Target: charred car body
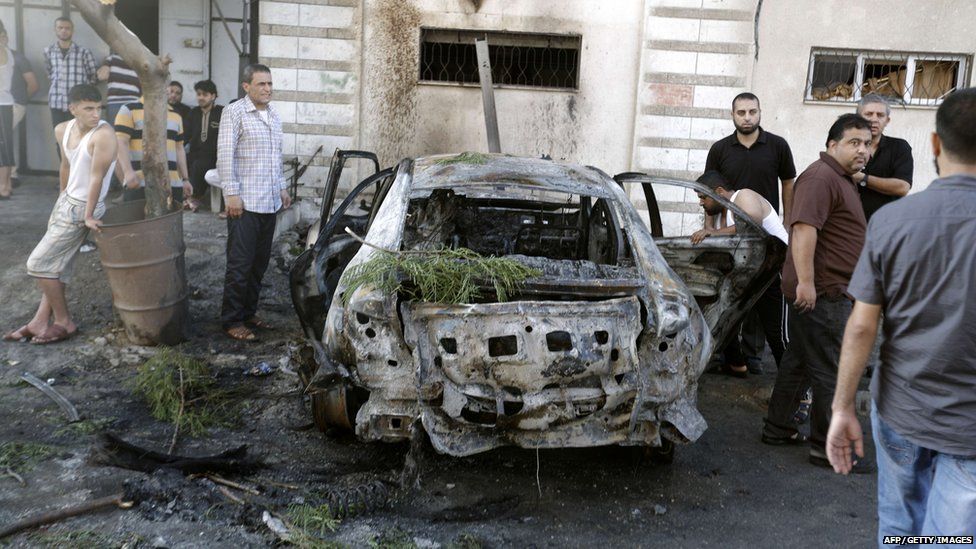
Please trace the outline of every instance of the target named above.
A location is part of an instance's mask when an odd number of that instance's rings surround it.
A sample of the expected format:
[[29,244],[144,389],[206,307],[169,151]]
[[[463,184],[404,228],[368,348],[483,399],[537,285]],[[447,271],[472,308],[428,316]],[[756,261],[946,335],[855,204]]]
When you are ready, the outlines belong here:
[[[730,203],[696,183],[652,179],[641,174],[622,174],[614,178],[594,168],[547,160],[495,155],[436,156],[404,161],[364,179],[333,212],[332,203],[345,159],[365,153],[339,151],[335,157],[315,243],[297,260],[291,271],[292,300],[315,352],[316,367],[305,376],[317,426],[353,429],[361,439],[392,441],[410,438],[410,426],[419,420],[437,451],[461,457],[507,444],[528,448],[580,447],[617,444],[651,446],[696,440],[707,427],[696,406],[697,383],[715,344],[730,338],[734,324],[774,278],[783,260],[785,247]],[[505,256],[538,270],[542,276],[529,278],[507,302],[498,302],[489,288],[480,302],[456,305],[411,301],[364,286],[346,295],[342,273],[383,250],[412,250],[462,246],[486,256]],[[663,238],[653,187],[666,183],[711,195],[736,214],[737,235],[709,238],[694,247],[688,237]],[[641,185],[651,213],[649,225],[626,197],[629,184]],[[344,230],[365,236],[366,245]]]

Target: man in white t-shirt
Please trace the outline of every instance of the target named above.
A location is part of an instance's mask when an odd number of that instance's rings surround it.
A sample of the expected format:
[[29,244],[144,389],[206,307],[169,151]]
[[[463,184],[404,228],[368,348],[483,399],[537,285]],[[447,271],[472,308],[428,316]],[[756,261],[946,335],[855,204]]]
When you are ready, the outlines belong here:
[[[768,201],[750,188],[732,192],[733,187],[720,172],[712,170],[702,175],[697,181],[740,208],[771,235],[780,239],[784,244],[788,243],[788,235],[778,214]],[[778,276],[756,303],[752,309],[758,312],[765,336],[778,367],[786,345],[785,337],[786,331],[782,325],[784,304]],[[734,235],[736,231],[734,218],[729,211],[716,200],[699,192],[699,201],[707,216],[717,216],[719,226],[712,228],[705,228],[695,232],[691,237],[692,244],[699,244],[709,237],[716,235]],[[740,350],[738,341],[734,339],[726,348],[723,368],[725,372],[737,377],[747,377],[746,359]]]
[[73,119],[57,124],[55,132],[62,153],[59,174],[61,192],[50,216],[46,232],[27,260],[27,273],[36,279],[43,296],[34,317],[24,326],[5,335],[3,340],[16,341],[31,339],[34,344],[54,343],[72,337],[78,330],[68,310],[65,291],[74,261],[89,230],[100,230],[100,218],[104,212],[104,202],[117,152],[117,141],[111,126],[101,119],[101,96],[96,87],[89,84],[78,84],[69,90],[69,110]]

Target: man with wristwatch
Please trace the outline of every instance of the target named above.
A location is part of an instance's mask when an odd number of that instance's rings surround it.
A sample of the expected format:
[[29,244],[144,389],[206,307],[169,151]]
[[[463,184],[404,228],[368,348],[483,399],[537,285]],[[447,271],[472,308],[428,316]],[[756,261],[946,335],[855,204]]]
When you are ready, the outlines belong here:
[[890,106],[883,96],[871,93],[864,96],[858,104],[857,113],[868,120],[871,124],[872,139],[870,159],[862,172],[854,174],[853,178],[857,184],[865,216],[869,220],[873,213],[883,206],[908,194],[911,187],[913,172],[913,160],[911,147],[907,141],[899,138],[887,136],[883,134],[885,128],[890,121]]

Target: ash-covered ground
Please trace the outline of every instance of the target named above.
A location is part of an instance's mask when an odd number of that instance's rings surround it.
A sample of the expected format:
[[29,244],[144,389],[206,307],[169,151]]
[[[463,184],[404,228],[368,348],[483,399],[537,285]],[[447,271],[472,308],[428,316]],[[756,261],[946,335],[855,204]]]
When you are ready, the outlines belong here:
[[[283,543],[262,519],[264,512],[288,519],[291,506],[350,500],[353,512],[334,523],[305,529],[338,546],[424,547],[587,546],[610,543],[631,546],[667,545],[680,547],[859,546],[873,545],[876,527],[876,481],[874,475],[842,477],[806,463],[806,448],[773,448],[760,443],[759,434],[775,367],[767,360],[767,374],[743,380],[705,374],[698,403],[710,426],[698,443],[678,448],[672,465],[653,464],[639,448],[608,448],[532,451],[508,448],[460,460],[421,449],[410,456],[418,465],[406,488],[400,486],[409,445],[364,444],[348,436],[328,436],[315,430],[290,357],[303,338],[290,303],[285,271],[301,243],[293,231],[277,242],[262,299],[262,315],[277,326],[257,343],[232,342],[220,332],[218,318],[224,268],[225,223],[204,212],[185,215],[187,277],[191,288],[189,339],[180,350],[208,364],[218,387],[235,396],[226,423],[200,436],[180,435],[174,453],[189,456],[213,454],[247,444],[247,455],[264,463],[255,473],[220,475],[248,489],[229,488],[208,478],[165,471],[150,474],[99,464],[92,456],[101,432],[111,432],[131,443],[165,454],[173,436],[173,425],[152,418],[145,401],[130,389],[137,368],[158,350],[129,344],[113,314],[109,289],[96,252],[81,255],[68,300],[82,333],[67,342],[46,346],[0,343],[0,460],[8,460],[25,484],[10,475],[0,476],[0,525],[119,492],[138,502],[130,509],[109,508],[0,540],[14,547],[259,547]],[[41,235],[58,190],[52,178],[34,178],[16,190],[12,200],[0,203],[0,327],[6,333],[30,318],[39,296],[23,265]],[[25,371],[47,381],[75,405],[84,420],[70,425],[52,400],[18,378]],[[271,375],[255,378],[244,373],[264,361],[276,368]]]

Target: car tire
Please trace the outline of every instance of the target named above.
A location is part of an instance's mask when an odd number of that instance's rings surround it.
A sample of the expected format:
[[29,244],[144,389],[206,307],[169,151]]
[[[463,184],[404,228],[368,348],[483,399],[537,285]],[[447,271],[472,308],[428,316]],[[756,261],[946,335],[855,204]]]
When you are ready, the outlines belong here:
[[675,445],[671,440],[661,437],[661,446],[645,447],[645,456],[651,463],[667,465],[672,463],[674,459]]
[[355,418],[362,401],[358,399],[354,393],[349,391],[343,386],[339,385],[324,391],[312,393],[310,397],[314,425],[321,431],[326,432],[333,430],[338,430],[346,432],[355,432]]

